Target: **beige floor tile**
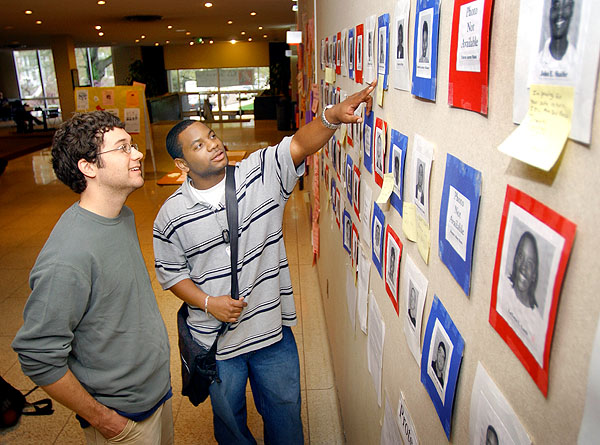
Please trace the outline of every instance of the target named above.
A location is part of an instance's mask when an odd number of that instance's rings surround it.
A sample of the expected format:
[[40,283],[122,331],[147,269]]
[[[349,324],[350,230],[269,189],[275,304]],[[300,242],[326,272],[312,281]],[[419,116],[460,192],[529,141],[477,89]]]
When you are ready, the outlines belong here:
[[0,302],[6,298],[8,298],[19,288],[28,283],[29,275],[30,270],[25,268],[13,269],[8,269],[0,268],[0,283],[2,283],[2,292],[0,295]]
[[21,298],[7,298],[0,303],[0,314],[2,314],[2,323],[0,323],[0,336],[14,336],[23,323],[23,310],[26,300]]
[[339,406],[335,389],[327,390],[308,390],[307,395],[309,430],[309,440],[311,445],[326,445],[343,444],[345,443],[339,411]]
[[11,344],[14,338],[14,335],[0,335],[0,375],[5,375],[9,370],[11,368],[16,365],[17,367],[18,358],[16,354],[11,347]]

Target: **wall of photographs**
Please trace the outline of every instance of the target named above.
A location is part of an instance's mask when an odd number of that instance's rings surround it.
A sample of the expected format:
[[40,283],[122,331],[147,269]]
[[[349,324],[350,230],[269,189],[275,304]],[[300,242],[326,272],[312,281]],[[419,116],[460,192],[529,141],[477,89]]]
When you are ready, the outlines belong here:
[[599,436],[594,392],[600,384],[598,340],[600,241],[596,228],[600,217],[600,126],[597,82],[600,33],[592,18],[600,16],[598,1],[470,0],[377,0],[362,2],[300,0],[299,29],[314,26],[315,32],[299,51],[302,122],[320,114],[325,105],[340,101],[378,79],[372,114],[359,110],[364,124],[343,126],[312,160],[309,184],[313,191],[313,240],[346,439],[353,444],[399,443],[574,443]]

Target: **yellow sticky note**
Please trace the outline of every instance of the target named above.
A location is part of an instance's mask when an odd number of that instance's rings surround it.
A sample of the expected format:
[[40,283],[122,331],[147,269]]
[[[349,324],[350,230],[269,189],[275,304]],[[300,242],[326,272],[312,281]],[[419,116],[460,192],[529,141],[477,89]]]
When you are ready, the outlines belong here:
[[416,218],[417,246],[420,254],[426,264],[428,264],[429,255],[430,247],[430,231],[429,226],[425,220],[421,216],[417,215]]
[[410,203],[405,201],[403,204],[403,217],[402,228],[405,235],[409,240],[414,242],[417,240],[416,225],[416,208],[414,203]]
[[383,102],[384,88],[383,90],[384,84],[384,75],[380,74],[378,77],[376,92],[377,100],[378,105],[381,107],[383,106]]
[[346,141],[347,131],[347,125],[343,124],[340,128],[341,134],[341,144],[344,145],[345,145]]
[[325,79],[327,83],[331,84],[335,83],[336,77],[335,72],[332,68],[328,67],[327,67],[325,71]]
[[570,132],[574,92],[573,87],[550,85],[531,85],[528,112],[521,125],[497,148],[502,152],[531,165],[547,171],[553,167],[561,153]]
[[394,188],[394,178],[393,173],[385,173],[384,175],[382,188],[380,193],[376,201],[377,204],[380,205],[388,203]]

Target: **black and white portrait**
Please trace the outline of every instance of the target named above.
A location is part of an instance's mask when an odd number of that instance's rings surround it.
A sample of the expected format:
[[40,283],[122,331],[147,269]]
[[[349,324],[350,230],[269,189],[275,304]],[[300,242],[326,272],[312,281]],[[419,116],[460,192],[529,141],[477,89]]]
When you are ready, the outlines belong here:
[[379,175],[383,177],[383,156],[384,158],[383,149],[383,133],[380,128],[376,128],[375,133],[376,134],[375,139],[375,170]]
[[415,184],[415,199],[416,203],[420,203],[423,206],[425,202],[425,163],[422,159],[417,159],[415,175],[416,179]]
[[396,30],[397,28],[397,36],[396,43],[397,41],[396,50],[396,58],[399,59],[404,59],[404,21],[402,20],[398,20]]
[[445,403],[446,384],[448,377],[453,349],[453,345],[449,337],[444,328],[438,319],[436,319],[431,339],[431,344],[429,345],[427,373],[431,378],[443,404]]
[[418,289],[413,281],[409,279],[408,283],[408,301],[407,306],[408,304],[407,316],[410,323],[413,329],[416,329],[417,310],[417,306],[419,295]]
[[378,74],[385,74],[386,70],[386,60],[387,42],[387,38],[386,27],[379,27],[379,47],[378,70]]
[[349,38],[349,69],[352,70],[354,69],[354,38],[353,36]]
[[539,45],[537,59],[532,72],[532,82],[570,85],[574,85],[577,75],[579,27],[581,11],[581,5],[584,0],[545,0],[543,10]]
[[397,285],[400,259],[400,250],[394,238],[390,235],[388,230],[387,238],[386,261],[386,274],[385,276],[386,282],[390,289],[396,301],[398,301]]
[[367,35],[368,35],[367,39],[368,39],[367,45],[368,43],[368,50],[367,65],[371,67],[372,65],[373,67],[373,47],[374,43],[373,34],[373,30],[369,28]]
[[433,7],[420,12],[418,22],[417,53],[415,54],[416,64],[416,74],[418,77],[431,79],[431,63],[432,39]]
[[381,244],[383,236],[383,230],[381,222],[376,218],[374,218],[373,223],[373,249],[376,257],[378,261],[381,261]]
[[350,253],[351,245],[351,221],[349,217],[347,217],[347,214],[344,214],[344,246]]
[[543,367],[543,355],[554,286],[561,254],[564,244],[564,238],[552,229],[511,201],[505,228],[497,292],[496,310],[504,318],[530,351],[538,363]]
[[372,157],[372,130],[371,126],[365,124],[364,129],[364,134],[366,154],[367,157]]
[[356,63],[356,68],[358,71],[362,71],[362,66],[363,56],[362,52],[363,42],[363,38],[362,34],[357,36],[357,42]]
[[394,144],[392,147],[392,171],[394,178],[394,193],[401,198],[402,198],[400,190],[401,180],[401,157],[402,153],[400,148]]

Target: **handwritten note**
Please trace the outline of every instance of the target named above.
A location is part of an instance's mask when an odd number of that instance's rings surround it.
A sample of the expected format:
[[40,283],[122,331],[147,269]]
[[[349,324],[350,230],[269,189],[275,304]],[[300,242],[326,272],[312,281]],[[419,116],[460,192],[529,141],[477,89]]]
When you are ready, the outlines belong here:
[[416,214],[416,228],[417,246],[420,254],[425,263],[428,264],[429,255],[430,249],[430,230],[429,226],[425,220],[420,216]]
[[561,153],[571,129],[571,119],[573,108],[573,100],[574,92],[573,87],[550,85],[530,85],[529,110],[521,125],[497,148],[502,152],[531,165],[543,170],[548,171],[553,167]]
[[331,84],[335,83],[336,79],[336,75],[334,69],[327,67],[325,70],[325,79],[327,83]]
[[410,203],[405,201],[403,205],[403,217],[402,228],[404,233],[409,240],[414,242],[417,240],[416,221],[416,209],[414,203]]

